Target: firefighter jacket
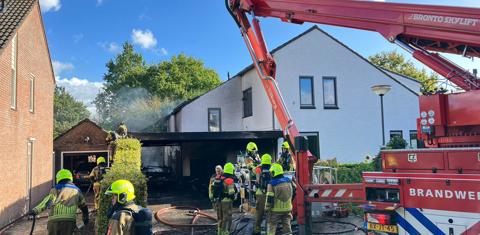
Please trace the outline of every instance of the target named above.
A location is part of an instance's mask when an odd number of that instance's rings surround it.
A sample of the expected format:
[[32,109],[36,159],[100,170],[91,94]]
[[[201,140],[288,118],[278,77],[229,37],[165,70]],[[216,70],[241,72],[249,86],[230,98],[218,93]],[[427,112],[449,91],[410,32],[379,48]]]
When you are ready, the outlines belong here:
[[261,165],[259,166],[255,169],[256,173],[256,195],[265,195],[265,194],[267,191],[267,187],[269,183],[271,176],[270,172],[269,170],[271,166],[270,164],[265,164],[267,165]]
[[132,214],[127,210],[131,210],[137,212],[140,210],[140,207],[133,202],[128,202],[124,205],[120,205],[115,207],[111,213],[107,216],[109,219],[107,235],[133,235],[134,233],[133,224],[134,220]]
[[214,189],[215,189],[214,187],[217,179],[218,181],[222,176],[223,175],[219,175],[215,174],[210,177],[208,188],[209,198],[212,202],[214,199]]
[[278,212],[291,212],[292,208],[292,197],[293,191],[292,182],[289,178],[282,176],[284,175],[279,175],[279,176],[272,178],[268,186],[267,193],[267,198],[265,208],[267,211]]
[[277,162],[277,163],[281,165],[283,170],[286,171],[295,171],[295,168],[291,154],[288,152],[282,152]]
[[95,183],[100,182],[103,178],[103,176],[106,172],[106,167],[101,165],[97,165],[99,166],[94,167],[91,172],[89,176],[91,181],[92,180]]
[[73,184],[69,183],[64,184],[59,184],[52,188],[48,196],[43,199],[40,204],[35,207],[33,211],[37,213],[40,213],[46,209],[50,209],[49,214],[49,221],[64,220],[69,220],[76,221],[76,216],[77,208],[81,208],[84,218],[88,218],[88,208],[86,205],[85,199],[80,190],[80,189]]
[[224,202],[229,202],[234,200],[236,191],[235,189],[234,180],[234,176],[230,174],[224,174],[223,177],[223,196],[221,201]]

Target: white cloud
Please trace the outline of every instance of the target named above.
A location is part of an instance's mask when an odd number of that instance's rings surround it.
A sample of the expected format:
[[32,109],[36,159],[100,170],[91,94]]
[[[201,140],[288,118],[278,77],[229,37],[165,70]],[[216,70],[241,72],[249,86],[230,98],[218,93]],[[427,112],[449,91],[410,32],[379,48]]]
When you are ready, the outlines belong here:
[[161,48],[161,53],[164,55],[168,55],[168,51],[164,48]]
[[146,49],[150,49],[154,48],[157,44],[157,39],[156,39],[151,31],[147,29],[146,30],[134,29],[132,30],[132,34],[131,36],[134,44],[138,44],[139,45],[143,48]]
[[117,54],[117,53],[121,52],[122,49],[120,45],[114,42],[106,43],[108,42],[99,42],[101,43],[96,43],[105,50],[109,52]]
[[44,12],[52,11],[56,11],[60,10],[61,6],[60,0],[40,0],[41,11],[42,10]]
[[74,69],[74,65],[71,63],[65,63],[58,61],[54,60],[52,63],[55,75],[59,75],[64,71],[70,71]]
[[96,112],[95,106],[93,102],[98,93],[102,90],[103,86],[103,82],[93,82],[88,80],[75,77],[69,78],[71,79],[65,78],[61,79],[60,77],[56,76],[56,82],[58,86],[65,87],[66,91],[70,93],[73,97],[79,101],[83,102],[87,107],[87,109],[91,112],[92,116],[95,116]]

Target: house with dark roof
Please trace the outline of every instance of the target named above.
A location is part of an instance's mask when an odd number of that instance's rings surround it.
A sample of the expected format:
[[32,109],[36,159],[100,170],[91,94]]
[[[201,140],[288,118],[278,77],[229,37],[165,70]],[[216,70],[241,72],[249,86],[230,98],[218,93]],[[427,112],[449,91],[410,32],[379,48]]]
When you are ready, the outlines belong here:
[[[414,79],[379,68],[350,48],[318,27],[314,26],[271,51],[277,63],[277,81],[287,106],[301,133],[309,137],[310,151],[324,159],[336,158],[341,162],[361,162],[368,156],[377,154],[382,144],[382,129],[380,97],[371,91],[373,85],[388,85],[392,88],[384,97],[384,113],[386,142],[395,135],[401,136],[408,141],[413,149],[417,146],[416,121],[418,114],[418,97],[420,90],[420,83]],[[196,98],[181,104],[171,114],[168,129],[172,132],[191,132],[278,131],[280,128],[260,80],[251,64],[218,87]],[[261,153],[263,146],[259,146]]]
[[53,97],[55,82],[47,41],[38,0],[5,0],[4,5],[0,12],[0,140],[0,169],[4,169],[0,175],[0,185],[3,192],[0,202],[0,229],[25,214],[48,193],[52,185],[53,169]]

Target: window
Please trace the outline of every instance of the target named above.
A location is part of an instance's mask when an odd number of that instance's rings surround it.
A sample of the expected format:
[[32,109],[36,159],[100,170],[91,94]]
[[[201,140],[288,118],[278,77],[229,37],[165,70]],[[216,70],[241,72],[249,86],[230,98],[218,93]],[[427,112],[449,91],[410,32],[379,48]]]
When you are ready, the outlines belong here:
[[397,137],[403,138],[403,132],[400,130],[391,130],[390,133],[390,139],[393,139],[394,136],[399,136]]
[[31,204],[32,186],[32,180],[33,172],[32,164],[33,166],[34,148],[34,143],[33,139],[29,139],[27,142],[27,170],[26,168],[27,176],[26,183],[27,197],[29,209],[31,208]]
[[315,108],[314,97],[314,88],[313,77],[306,77],[302,76],[301,78],[300,76],[300,108],[308,109],[308,108],[312,109]]
[[323,93],[324,105],[324,109],[337,109],[338,107],[337,101],[336,86],[336,77],[323,77]]
[[243,91],[243,99],[242,97],[243,105],[243,117],[249,117],[253,115],[252,98],[252,88],[249,88]]
[[11,60],[11,68],[12,72],[11,83],[11,107],[12,109],[16,109],[17,103],[17,35],[15,34],[12,40]]
[[415,130],[410,130],[410,147],[415,149],[418,148],[418,138],[417,131]]
[[219,108],[209,108],[208,111],[208,128],[209,132],[217,132],[221,131],[221,109]]
[[33,113],[34,111],[35,93],[34,95],[35,87],[35,79],[34,75],[31,75],[29,83],[30,83],[29,101],[29,111]]

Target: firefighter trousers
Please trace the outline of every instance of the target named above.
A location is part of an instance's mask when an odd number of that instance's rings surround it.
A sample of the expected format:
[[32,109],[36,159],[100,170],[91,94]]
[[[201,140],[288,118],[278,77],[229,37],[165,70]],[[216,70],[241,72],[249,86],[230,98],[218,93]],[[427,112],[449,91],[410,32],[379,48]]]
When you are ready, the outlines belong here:
[[280,223],[282,227],[281,234],[287,234],[292,233],[291,224],[292,216],[291,212],[271,212],[269,216],[269,218],[267,218],[267,235],[275,235],[276,233],[277,225]]
[[98,210],[99,209],[100,193],[100,182],[94,182],[93,184],[94,200],[94,204],[95,210]]
[[262,233],[261,232],[261,226],[265,213],[266,194],[257,194],[256,197],[256,208],[255,215],[254,234]]
[[48,235],[72,235],[76,233],[77,229],[76,225],[76,221],[68,220],[57,220],[53,221],[48,221],[47,225]]
[[232,222],[232,201],[222,201],[217,203],[216,204],[216,208],[218,220],[218,235],[228,235],[229,233]]

